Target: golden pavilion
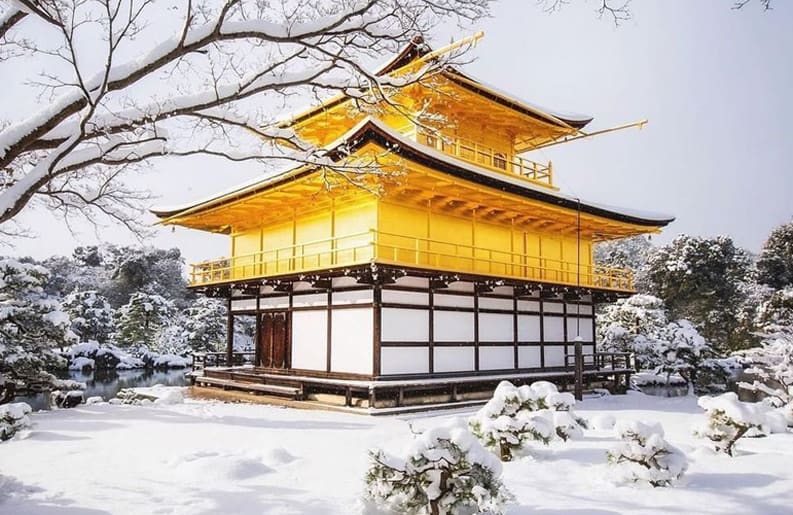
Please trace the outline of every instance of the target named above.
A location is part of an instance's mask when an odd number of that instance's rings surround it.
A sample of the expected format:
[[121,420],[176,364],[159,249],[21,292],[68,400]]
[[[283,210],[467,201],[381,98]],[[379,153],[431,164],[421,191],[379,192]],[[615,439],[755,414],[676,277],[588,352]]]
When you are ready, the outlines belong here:
[[[200,293],[228,300],[229,334],[225,356],[196,376],[196,384],[371,408],[390,408],[481,399],[502,379],[525,383],[542,378],[566,384],[572,379],[571,358],[574,340],[583,341],[587,382],[626,379],[632,369],[625,357],[598,353],[595,347],[595,305],[634,292],[631,271],[600,266],[593,262],[594,243],[657,232],[674,218],[608,206],[564,195],[555,184],[552,163],[534,161],[526,155],[537,149],[593,134],[584,132],[592,117],[557,113],[511,96],[455,68],[447,67],[433,75],[431,85],[418,82],[399,91],[401,108],[358,109],[351,97],[338,96],[283,122],[303,140],[320,147],[336,162],[375,166],[384,173],[368,173],[345,184],[344,177],[329,184],[333,172],[315,164],[303,164],[194,204],[154,212],[163,223],[229,235],[230,256],[192,265],[189,285]],[[236,317],[255,318],[255,351],[248,366],[236,366],[232,344]],[[419,40],[412,42],[376,73],[387,76],[435,54]],[[428,129],[405,109],[430,110],[443,125]]]

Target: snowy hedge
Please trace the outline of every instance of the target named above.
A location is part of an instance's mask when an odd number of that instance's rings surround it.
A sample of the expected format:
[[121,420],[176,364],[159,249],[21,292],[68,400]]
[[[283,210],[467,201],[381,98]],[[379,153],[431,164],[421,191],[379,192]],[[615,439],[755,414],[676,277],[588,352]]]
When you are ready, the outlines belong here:
[[699,399],[698,403],[706,412],[707,419],[705,423],[694,430],[697,436],[711,440],[714,444],[716,451],[725,453],[733,457],[735,443],[752,430],[767,432],[767,409],[759,403],[748,403],[739,401],[737,396],[733,391],[715,397],[704,396]]
[[0,441],[9,440],[19,431],[31,426],[30,420],[28,416],[32,411],[31,407],[25,403],[13,403],[11,404],[0,405]]
[[503,461],[510,461],[529,441],[538,441],[547,445],[552,438],[566,439],[582,435],[583,420],[576,417],[572,411],[575,401],[571,394],[558,392],[556,386],[549,382],[541,381],[518,387],[507,381],[502,381],[496,389],[493,396],[469,421],[469,426],[485,447],[498,454]]
[[513,498],[500,481],[501,464],[495,456],[483,448],[463,424],[434,428],[416,436],[407,451],[399,456],[388,454],[381,450],[370,450],[370,466],[365,479],[368,490],[364,497],[379,510],[386,509],[396,513],[415,514],[502,513],[504,505]]
[[655,487],[667,486],[681,477],[686,470],[688,465],[687,458],[680,450],[666,442],[662,428],[658,423],[652,424],[636,421],[621,421],[616,424],[614,429],[616,436],[622,440],[618,446],[607,452],[607,458],[613,472],[613,480],[618,483],[632,483],[645,482]]

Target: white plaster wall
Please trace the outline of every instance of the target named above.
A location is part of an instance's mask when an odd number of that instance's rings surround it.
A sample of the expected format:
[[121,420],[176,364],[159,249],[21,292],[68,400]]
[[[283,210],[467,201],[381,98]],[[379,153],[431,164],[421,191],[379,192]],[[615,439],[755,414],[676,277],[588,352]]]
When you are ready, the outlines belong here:
[[315,311],[296,311],[292,313],[292,368],[325,371],[327,356],[327,311],[323,310]]
[[287,296],[281,297],[268,297],[260,299],[260,309],[267,309],[288,308],[289,304],[289,300]]
[[474,299],[470,296],[453,295],[443,294],[435,294],[433,300],[434,305],[440,306],[473,308],[474,304]]
[[382,308],[381,317],[381,341],[410,342],[427,342],[429,339],[429,310],[393,308]]
[[429,349],[426,347],[381,347],[381,375],[387,375],[400,374],[425,373],[429,373]]
[[331,371],[364,374],[372,374],[373,358],[373,308],[368,308],[335,310],[332,312],[331,337]]
[[381,301],[384,303],[410,304],[417,305],[428,305],[429,299],[428,293],[391,290],[383,290],[381,296]]
[[540,305],[539,301],[534,301],[518,300],[518,309],[522,311],[540,311]]
[[429,284],[429,280],[426,278],[413,277],[409,276],[405,276],[397,279],[395,283],[401,286],[421,288],[428,288]]
[[480,370],[514,369],[514,348],[505,346],[479,346],[479,364]]
[[293,307],[302,307],[319,306],[323,306],[327,305],[327,301],[328,297],[327,293],[318,293],[314,294],[310,294],[298,295],[293,296]]
[[256,310],[257,305],[256,304],[256,298],[246,299],[232,300],[232,304],[231,307],[232,311],[252,310]]
[[292,287],[292,291],[295,292],[304,291],[313,289],[310,282],[304,281],[297,281],[293,283]]
[[556,316],[545,316],[543,320],[544,342],[564,342],[564,318]]
[[465,342],[474,340],[474,313],[435,310],[433,327],[434,331],[434,341],[446,341]]
[[534,346],[528,347],[526,346],[518,346],[518,364],[520,368],[539,368],[541,364],[540,355],[540,346]]
[[592,306],[585,304],[567,304],[567,313],[573,315],[577,314],[586,315],[592,315]]
[[544,302],[543,305],[543,311],[547,313],[564,313],[564,305],[560,303]]
[[514,292],[513,287],[509,286],[497,286],[493,288],[493,292],[501,295],[505,295],[512,296]]
[[474,347],[434,347],[434,372],[470,371],[474,371]]
[[545,367],[560,367],[565,365],[565,347],[560,345],[561,346],[549,346],[544,346]]
[[568,339],[571,343],[574,340],[580,328],[580,335],[584,342],[593,342],[593,332],[592,319],[588,318],[580,318],[580,324],[576,324],[578,319],[575,317],[567,318],[567,329]]
[[540,315],[518,315],[518,340],[521,341],[530,341],[528,342],[540,341]]
[[496,309],[500,310],[513,311],[513,299],[506,299],[492,298],[480,297],[479,300],[479,307],[482,309]]
[[474,291],[474,284],[470,282],[460,281],[456,281],[448,284],[448,289],[453,290],[472,292]]
[[332,301],[334,305],[353,304],[361,304],[373,302],[373,290],[353,290],[349,291],[333,292]]
[[340,277],[336,277],[332,278],[332,283],[333,288],[338,288],[359,286],[356,278],[348,276],[342,276]]
[[483,313],[479,313],[479,342],[509,342],[513,341],[514,329],[513,322],[514,324],[513,315],[509,314]]

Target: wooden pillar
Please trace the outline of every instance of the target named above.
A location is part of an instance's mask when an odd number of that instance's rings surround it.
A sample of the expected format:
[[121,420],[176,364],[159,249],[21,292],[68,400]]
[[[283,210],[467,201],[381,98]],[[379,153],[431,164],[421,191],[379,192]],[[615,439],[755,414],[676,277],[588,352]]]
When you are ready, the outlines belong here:
[[232,310],[232,300],[230,293],[227,304],[227,330],[226,353],[226,366],[232,366],[233,356],[234,325],[234,322]]
[[576,335],[574,348],[575,356],[575,381],[574,396],[577,401],[583,401],[583,357],[582,338]]

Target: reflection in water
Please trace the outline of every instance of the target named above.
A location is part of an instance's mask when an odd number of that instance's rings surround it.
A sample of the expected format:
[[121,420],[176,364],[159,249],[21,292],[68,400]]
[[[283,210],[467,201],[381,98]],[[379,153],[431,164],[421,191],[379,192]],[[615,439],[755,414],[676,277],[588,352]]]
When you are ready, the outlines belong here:
[[642,385],[639,389],[641,392],[647,395],[665,397],[676,397],[687,396],[689,389],[688,385],[678,385],[672,384],[668,385],[660,384],[650,384],[648,385]]
[[[183,386],[187,384],[185,375],[190,369],[177,369],[162,371],[140,369],[136,370],[99,370],[93,373],[84,373],[80,371],[69,371],[68,373],[58,374],[61,379],[71,379],[86,384],[85,397],[99,396],[106,400],[114,397],[120,389],[134,387],[146,387],[158,384],[169,386]],[[49,409],[47,393],[40,393],[35,395],[16,397],[15,402],[27,402],[34,410]]]

